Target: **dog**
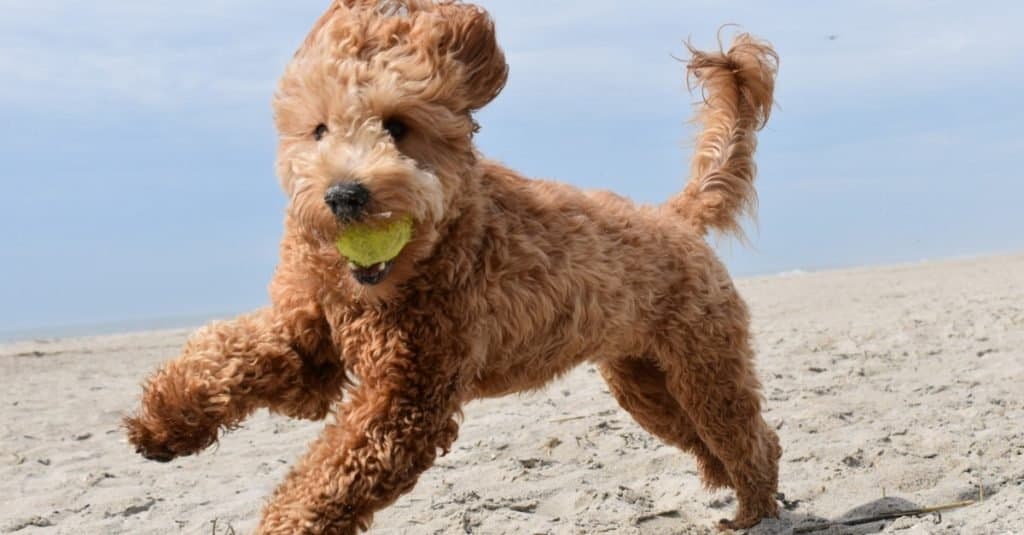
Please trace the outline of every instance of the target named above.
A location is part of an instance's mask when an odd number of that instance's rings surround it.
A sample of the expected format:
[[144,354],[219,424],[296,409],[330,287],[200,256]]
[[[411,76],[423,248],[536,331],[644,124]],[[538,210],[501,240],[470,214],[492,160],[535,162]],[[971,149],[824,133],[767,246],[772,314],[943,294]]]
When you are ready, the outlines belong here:
[[[124,420],[130,442],[145,458],[162,461],[199,452],[258,409],[313,421],[335,416],[271,497],[257,531],[262,534],[348,534],[369,529],[374,514],[414,487],[418,478],[456,439],[463,404],[473,400],[540,388],[583,362],[595,363],[619,404],[653,435],[694,455],[706,488],[734,488],[738,503],[734,519],[720,521],[721,528],[747,528],[777,514],[779,439],[761,416],[761,387],[754,368],[748,309],[705,238],[711,232],[740,233],[740,218],[755,209],[755,136],[770,116],[778,58],[771,45],[741,33],[727,51],[692,51],[687,73],[704,94],[695,118],[701,127],[686,188],[661,206],[639,206],[608,192],[588,193],[558,182],[531,180],[477,153],[474,113],[497,97],[509,72],[490,16],[481,8],[454,0],[336,0],[316,23],[286,69],[272,102],[280,141],[276,169],[288,201],[279,263],[270,286],[271,307],[197,330],[178,357],[148,378],[138,412]],[[410,218],[413,236],[395,258],[369,267],[348,263],[334,243],[346,227],[373,217]]]

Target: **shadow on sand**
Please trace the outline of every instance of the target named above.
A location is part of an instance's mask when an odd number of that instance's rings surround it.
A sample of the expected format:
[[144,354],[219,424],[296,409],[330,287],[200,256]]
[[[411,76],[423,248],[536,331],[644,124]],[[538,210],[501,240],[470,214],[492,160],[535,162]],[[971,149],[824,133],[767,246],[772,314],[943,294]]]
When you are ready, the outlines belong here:
[[[815,527],[870,517],[899,511],[920,509],[919,505],[899,497],[884,497],[854,508],[836,518],[828,519],[811,514],[801,514],[794,512],[799,506],[799,501],[793,502],[782,499],[784,507],[779,519],[764,520],[757,526],[747,531],[747,535],[786,535],[796,533],[809,533],[813,535],[865,535],[879,532],[896,519],[881,520],[855,525],[835,525],[817,530],[811,530]],[[926,515],[921,515],[916,518],[930,517],[938,521],[942,521],[939,512]]]

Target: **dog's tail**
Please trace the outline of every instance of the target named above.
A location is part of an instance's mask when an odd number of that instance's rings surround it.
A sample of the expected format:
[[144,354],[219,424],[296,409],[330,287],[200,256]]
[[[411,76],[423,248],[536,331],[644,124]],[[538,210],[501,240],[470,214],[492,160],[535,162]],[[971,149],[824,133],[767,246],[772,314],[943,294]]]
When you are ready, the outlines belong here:
[[728,51],[702,52],[687,44],[692,56],[687,68],[690,87],[701,87],[703,99],[693,120],[703,128],[697,139],[691,167],[691,178],[684,191],[669,201],[669,207],[687,220],[704,235],[711,229],[743,236],[739,220],[743,214],[755,216],[757,197],[753,183],[756,173],[756,166],[753,158],[757,142],[755,133],[765,125],[772,109],[775,78],[778,66],[778,57],[771,45],[744,33],[737,36]]

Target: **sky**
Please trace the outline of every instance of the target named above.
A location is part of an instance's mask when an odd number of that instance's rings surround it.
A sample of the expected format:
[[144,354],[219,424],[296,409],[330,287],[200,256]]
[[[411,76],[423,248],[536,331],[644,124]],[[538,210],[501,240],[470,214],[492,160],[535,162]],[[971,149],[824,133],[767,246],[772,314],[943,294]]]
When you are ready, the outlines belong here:
[[[747,275],[960,257],[1024,249],[1024,181],[1016,165],[1024,151],[1019,100],[1024,91],[1024,3],[1009,1],[868,0],[852,2],[482,0],[494,18],[511,70],[504,94],[478,114],[480,151],[530,176],[563,180],[585,188],[610,189],[644,203],[661,203],[684,185],[694,130],[686,122],[697,96],[687,92],[681,62],[686,38],[701,48],[715,47],[718,27],[729,22],[774,43],[781,57],[776,109],[759,145],[759,218],[747,225],[750,243],[716,239],[716,246],[735,275]],[[177,0],[171,3],[118,0],[0,0],[0,276],[0,332],[118,322],[153,323],[160,319],[228,315],[265,305],[286,204],[273,171],[275,140],[269,102],[279,74],[328,0]]]

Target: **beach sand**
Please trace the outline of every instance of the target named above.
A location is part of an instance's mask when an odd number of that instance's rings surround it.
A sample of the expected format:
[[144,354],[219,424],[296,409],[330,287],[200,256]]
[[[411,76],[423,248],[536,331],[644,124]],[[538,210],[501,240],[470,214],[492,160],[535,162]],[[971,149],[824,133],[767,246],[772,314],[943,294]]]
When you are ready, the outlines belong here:
[[[947,512],[819,533],[1024,533],[1024,254],[986,258],[743,279],[738,283],[752,310],[768,421],[777,428],[784,448],[780,478],[787,511],[749,533],[784,533],[819,522],[985,497],[983,502]],[[188,331],[178,330],[97,337],[19,342],[0,346],[0,533],[26,534],[251,533],[265,499],[323,425],[259,413],[205,454],[162,464],[143,461],[125,441],[119,419],[137,405],[141,380],[181,348]],[[592,366],[584,366],[540,392],[470,404],[455,449],[422,477],[415,490],[375,517],[374,533],[711,533],[717,519],[730,516],[735,504],[730,491],[703,491],[691,457],[650,437],[618,408]]]

